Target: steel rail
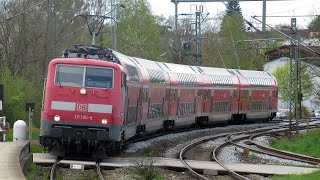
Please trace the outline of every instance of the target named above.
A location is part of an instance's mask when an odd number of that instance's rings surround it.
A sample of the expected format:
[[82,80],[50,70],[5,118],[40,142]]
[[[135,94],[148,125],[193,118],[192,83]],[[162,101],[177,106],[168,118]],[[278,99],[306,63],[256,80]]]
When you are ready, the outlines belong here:
[[[186,168],[190,171],[193,176],[199,179],[209,180],[207,178],[193,170],[191,166],[186,162],[186,158],[184,156],[185,153],[190,149],[202,143],[209,141],[214,140],[218,138],[225,137],[229,135],[230,135],[230,133],[226,133],[224,134],[216,135],[203,138],[194,142],[186,146],[180,151],[179,158],[180,160]],[[223,164],[219,162],[217,158],[213,155],[214,161],[216,161],[219,165],[225,169],[234,177],[238,179],[243,179],[247,180],[248,179],[236,173],[224,166],[223,165]],[[272,127],[266,127],[253,130],[249,131],[245,131],[233,133],[231,134],[240,134],[246,132],[257,132],[269,130],[275,128],[274,126]]]
[[249,180],[249,179],[232,170],[227,167],[223,165],[223,163],[218,160],[217,156],[220,150],[224,147],[230,144],[229,140],[227,139],[230,139],[232,135],[248,133],[246,134],[252,134],[257,133],[261,131],[263,131],[262,132],[271,130],[277,128],[283,128],[284,125],[278,125],[280,126],[276,126],[270,127],[257,129],[249,131],[245,131],[234,133],[229,133],[229,134],[227,137],[226,135],[227,141],[220,145],[216,147],[215,148],[212,153],[212,160],[216,161],[217,163],[227,171],[228,171],[229,174],[236,179],[243,180]]
[[100,164],[100,162],[96,162],[95,167],[96,165],[96,172],[98,176],[98,179],[100,180],[105,180],[105,179],[101,171]]
[[[231,176],[237,179],[242,180],[249,180],[249,179],[232,170],[227,167],[221,162],[218,160],[217,156],[219,151],[224,147],[228,145],[229,145],[229,141],[225,142],[224,143],[219,145],[220,146],[215,147],[212,153],[212,160],[214,160],[216,162],[227,171],[230,175]],[[230,133],[227,137],[227,138],[233,134],[241,134],[239,133]]]
[[[283,151],[261,145],[254,141],[253,139],[261,136],[277,134],[283,132],[287,131],[289,129],[280,129],[276,130],[272,130],[267,132],[258,133],[253,135],[248,135],[234,139],[231,139],[231,135],[227,137],[229,143],[244,149],[245,148],[249,149],[251,151],[258,153],[265,154],[281,158],[303,162],[315,165],[319,165],[320,161],[320,159],[312,157],[299,154],[291,153],[292,152]],[[236,143],[237,141],[241,141],[249,138],[249,142],[254,145],[261,149],[257,149],[249,147]],[[312,125],[312,126],[308,128],[319,128],[319,125]],[[303,127],[299,127],[299,129],[307,128],[306,126],[301,126]]]
[[50,180],[54,180],[56,170],[60,161],[60,160],[61,159],[57,158],[52,167],[50,171]]
[[[294,158],[299,160],[297,161],[305,162],[316,165],[320,165],[320,158],[317,158],[301,154],[294,153],[286,151],[278,150],[270,147],[264,146],[255,141],[254,139],[261,136],[266,135],[262,133],[261,134],[257,134],[250,137],[249,139],[250,143],[251,143],[259,148],[264,150],[267,151],[276,153],[281,155],[288,156]],[[315,128],[319,128],[320,126],[320,125],[312,125],[309,127],[301,127],[304,128],[311,128],[311,129]]]
[[200,179],[209,180],[209,179],[200,174],[193,170],[185,160],[184,154],[190,149],[193,147],[205,142],[226,136],[229,134],[223,134],[221,135],[216,135],[212,136],[202,139],[201,139],[186,146],[180,151],[179,158],[180,160],[183,164],[189,170],[193,176]]

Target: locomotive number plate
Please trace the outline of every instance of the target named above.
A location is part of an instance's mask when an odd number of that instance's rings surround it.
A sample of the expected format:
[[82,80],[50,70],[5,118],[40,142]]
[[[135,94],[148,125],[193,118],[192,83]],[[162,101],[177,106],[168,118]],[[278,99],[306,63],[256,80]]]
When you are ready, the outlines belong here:
[[88,108],[88,105],[86,104],[76,104],[76,110],[79,111],[83,111],[87,112]]

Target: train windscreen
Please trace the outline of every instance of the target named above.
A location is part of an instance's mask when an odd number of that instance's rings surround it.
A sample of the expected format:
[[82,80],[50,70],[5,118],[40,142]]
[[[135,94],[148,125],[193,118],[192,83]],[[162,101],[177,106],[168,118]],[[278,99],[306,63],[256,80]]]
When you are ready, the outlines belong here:
[[57,65],[55,76],[55,85],[62,86],[84,87],[101,88],[112,88],[113,86],[113,69],[109,68],[105,68],[87,67],[79,66],[61,65]]

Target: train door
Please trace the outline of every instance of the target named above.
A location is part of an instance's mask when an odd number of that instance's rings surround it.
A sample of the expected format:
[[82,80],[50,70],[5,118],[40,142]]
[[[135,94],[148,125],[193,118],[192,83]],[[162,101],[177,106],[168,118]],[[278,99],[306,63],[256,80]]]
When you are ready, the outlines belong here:
[[139,117],[138,119],[140,120],[141,124],[146,124],[148,112],[148,108],[149,92],[149,88],[148,88],[145,87],[140,89],[139,106]]
[[166,119],[169,115],[170,111],[169,105],[170,103],[170,99],[171,89],[165,89],[165,94],[163,100],[163,115]]
[[122,115],[122,123],[125,127],[127,124],[127,119],[128,107],[127,109],[128,105],[128,92],[127,81],[126,79],[127,77],[125,73],[122,73],[121,92],[121,97],[122,107],[121,107],[123,111],[122,113],[121,111]]
[[177,106],[178,94],[178,90],[176,89],[171,89],[170,95],[170,99],[168,104],[169,112],[169,116],[176,116],[177,114]]
[[277,90],[273,90],[272,93],[272,102],[271,109],[277,111],[278,107],[277,108],[278,104],[278,91]]
[[202,115],[203,111],[203,90],[198,90],[197,93],[196,109],[196,114],[199,113],[201,113]]
[[239,103],[238,90],[232,90],[230,91],[234,94],[232,96],[232,100],[231,111],[233,111],[233,113],[239,113],[239,105],[238,105]]
[[249,90],[240,90],[240,104],[239,111],[248,111],[249,105]]
[[211,90],[207,90],[209,89],[205,90],[204,89],[203,96],[203,113],[209,113],[210,111],[210,107],[211,107],[210,103],[211,97]]

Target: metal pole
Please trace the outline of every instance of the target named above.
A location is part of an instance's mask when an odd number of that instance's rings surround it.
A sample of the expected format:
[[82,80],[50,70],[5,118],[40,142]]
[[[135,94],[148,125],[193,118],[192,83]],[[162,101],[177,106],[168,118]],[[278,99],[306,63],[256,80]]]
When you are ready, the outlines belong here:
[[116,26],[115,22],[116,18],[116,10],[115,3],[116,5],[116,0],[111,0],[111,18],[113,19],[111,25],[112,25],[111,29],[112,43],[112,49],[115,50],[117,49],[116,34]]
[[48,51],[49,53],[49,59],[52,59],[56,57],[56,44],[57,40],[56,33],[56,1],[54,0],[48,0],[48,27],[49,45]]
[[195,57],[196,55],[196,60],[195,65],[197,66],[201,65],[201,10],[202,8],[201,5],[199,10],[197,6],[196,17],[196,22],[195,24],[196,28],[195,26],[196,32],[196,52]]
[[94,31],[92,33],[92,45],[95,45],[95,38],[96,34],[95,33],[95,28]]
[[53,15],[54,21],[53,36],[54,41],[53,44],[53,54],[54,58],[58,57],[56,56],[57,48],[57,8],[56,3],[54,0],[53,9]]
[[[297,113],[296,124],[296,134],[300,133],[299,132],[299,128],[298,127],[299,123],[298,120],[302,118],[302,110],[301,103],[302,99],[301,94],[301,62],[299,58],[298,57],[299,54],[298,49],[299,44],[297,43],[296,43],[298,40],[298,37],[296,37],[297,39],[296,39],[294,49],[295,53],[296,71],[296,109]],[[296,22],[295,23],[296,25]]]
[[[289,102],[289,132],[291,135],[292,127],[292,119],[296,118],[296,126],[298,129],[298,112],[297,114],[298,106],[298,68],[297,47],[296,45],[298,44],[296,40],[297,29],[296,26],[296,18],[291,18],[291,35],[292,35],[290,51],[290,82],[289,87],[290,85]],[[295,62],[293,64],[293,60],[294,58]]]
[[31,108],[29,105],[29,140],[32,140],[32,119],[31,112]]
[[263,0],[263,11],[262,26],[262,32],[265,32],[266,28],[266,0]]
[[175,38],[174,45],[174,51],[179,51],[178,46],[178,2],[174,2],[175,6],[175,26],[174,33],[175,37],[174,40]]
[[[3,127],[4,129],[2,130],[5,130],[6,122],[6,118],[7,117],[3,116]],[[7,134],[3,133],[3,142],[7,141],[6,140],[6,135]]]

